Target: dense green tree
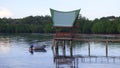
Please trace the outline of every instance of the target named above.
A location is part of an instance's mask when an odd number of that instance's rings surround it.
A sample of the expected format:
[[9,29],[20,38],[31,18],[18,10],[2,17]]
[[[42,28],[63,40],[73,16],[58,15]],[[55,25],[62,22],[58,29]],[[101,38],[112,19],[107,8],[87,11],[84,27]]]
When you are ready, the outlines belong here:
[[[0,18],[0,33],[51,33],[55,32],[55,29],[54,29],[52,20],[50,16],[46,15],[47,16],[30,16],[18,19],[6,18]],[[74,31],[76,32],[83,33],[98,33],[109,34],[113,34],[120,33],[120,17],[111,16],[105,17],[103,17],[99,19],[96,18],[95,20],[90,20],[80,15],[79,16],[76,22],[77,22],[77,25],[73,24],[77,27]],[[66,32],[70,29],[62,28],[64,29],[59,29],[62,31]]]

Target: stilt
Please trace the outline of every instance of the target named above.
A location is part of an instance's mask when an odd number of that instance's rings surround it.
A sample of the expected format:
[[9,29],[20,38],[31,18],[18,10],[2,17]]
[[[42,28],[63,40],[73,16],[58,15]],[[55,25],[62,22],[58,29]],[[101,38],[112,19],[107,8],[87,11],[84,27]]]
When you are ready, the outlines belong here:
[[70,56],[72,57],[73,56],[72,47],[72,41],[70,39]]
[[72,57],[73,56],[73,52],[71,51],[73,50],[71,46],[70,48],[70,56]]
[[88,41],[88,54],[90,57],[90,43]]
[[108,57],[108,41],[106,41],[106,57]]
[[55,39],[51,48],[54,56],[55,56],[55,45],[56,47]]
[[59,50],[58,45],[58,41],[55,41],[55,47],[56,55],[57,57],[59,55],[59,51],[58,48]]
[[62,44],[63,48],[63,55],[65,56],[66,55],[65,46],[65,41],[64,39]]

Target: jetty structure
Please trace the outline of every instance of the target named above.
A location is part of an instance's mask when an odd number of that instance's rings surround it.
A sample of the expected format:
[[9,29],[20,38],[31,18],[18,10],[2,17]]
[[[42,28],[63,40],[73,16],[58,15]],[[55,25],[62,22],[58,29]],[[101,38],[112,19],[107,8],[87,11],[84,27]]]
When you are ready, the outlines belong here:
[[[54,40],[72,40],[74,36],[74,35],[76,32],[77,26],[78,28],[77,22],[78,21],[76,21],[79,15],[80,9],[71,11],[65,11],[67,12],[63,11],[59,11],[52,9],[50,9],[52,18],[56,32],[54,36]],[[66,31],[62,31],[62,29],[66,29]]]
[[[96,62],[101,63],[99,62],[104,63],[120,63],[120,56],[111,56],[107,55],[109,54],[108,47],[109,49],[109,42],[120,42],[120,39],[115,39],[111,37],[108,36],[114,36],[112,35],[105,35],[99,34],[101,35],[91,34],[78,34],[78,32],[76,31],[78,28],[78,24],[77,20],[79,15],[80,9],[71,11],[60,11],[52,9],[50,9],[51,14],[53,22],[54,27],[56,31],[56,33],[54,35],[54,43],[52,47],[54,57],[54,61],[56,64],[56,68],[58,68],[62,66],[63,65],[70,65],[70,67],[74,68],[78,68],[79,63],[98,63]],[[72,41],[81,41],[88,42],[88,55],[85,56],[81,55],[74,55],[73,52],[73,45],[74,45]],[[91,49],[90,42],[94,42],[92,41],[97,42],[103,42],[107,43],[105,45],[105,56],[97,56],[91,55]],[[99,37],[103,37],[103,36],[107,38],[96,38]],[[119,35],[114,35],[118,38],[119,38]],[[62,46],[62,50],[61,51],[59,50]],[[63,29],[66,29],[66,31],[61,30]],[[67,44],[67,47],[69,46],[69,48],[68,47],[67,49],[66,46]],[[69,52],[68,51],[68,49],[70,50],[69,51]],[[62,55],[61,53],[62,51]],[[68,54],[68,53],[69,53],[69,56]]]
[[[108,56],[108,45],[109,43],[107,42],[119,42],[120,40],[112,39],[109,38],[105,39],[91,39],[90,37],[94,36],[98,37],[97,36],[93,34],[88,34],[90,35],[86,34],[78,34],[77,30],[78,28],[78,24],[77,20],[79,15],[80,9],[75,10],[71,11],[60,11],[52,9],[50,9],[51,14],[54,27],[56,31],[54,35],[54,44],[52,48],[56,48],[54,49],[58,50],[60,45],[61,46],[63,47],[63,51],[65,51],[65,43],[66,41],[69,42],[70,49],[72,52],[72,41],[83,41],[88,42],[88,55],[89,57],[91,52],[90,42],[93,41],[102,42],[106,42],[105,53],[106,51],[106,56]],[[66,31],[61,30],[63,29],[66,29]],[[72,57],[72,53],[70,53],[71,55]],[[57,50],[56,52],[58,52]],[[99,35],[98,36],[99,38]],[[89,38],[86,38],[87,37]]]
[[[111,62],[117,62],[116,60],[120,59],[120,57],[112,56],[108,56],[108,48],[109,42],[119,42],[120,40],[120,39],[115,39],[107,38],[103,39],[102,37],[102,39],[94,38],[94,39],[90,37],[96,36],[95,37],[105,36],[106,38],[106,35],[102,35],[86,34],[78,34],[76,30],[78,29],[78,24],[77,20],[79,15],[80,9],[71,11],[60,11],[52,9],[50,9],[51,14],[54,27],[56,31],[54,35],[54,43],[52,47],[54,58],[54,60],[56,64],[56,68],[60,68],[58,67],[62,64],[70,64],[74,67],[72,68],[77,68],[73,66],[78,66],[78,61],[80,58],[81,62],[86,62],[86,58],[87,60],[87,62],[104,62],[109,63],[111,59],[112,60],[114,60]],[[88,54],[87,56],[83,56],[79,55],[81,56],[77,55],[79,56],[74,56],[73,53],[72,41],[75,41],[73,40],[78,41],[83,41],[88,42]],[[107,43],[105,45],[105,56],[93,56],[91,55],[91,51],[90,42],[93,42],[91,41],[98,42],[103,42]],[[66,56],[66,40],[67,42],[67,46],[68,44],[70,49],[68,50],[70,51],[68,56],[67,54]],[[62,56],[59,52],[59,46],[62,46]],[[66,29],[66,31],[61,30],[63,29]],[[101,60],[101,61],[98,60],[102,59]],[[67,53],[68,55],[68,52]],[[104,59],[106,60],[103,60]]]
[[[56,33],[54,35],[54,44],[53,49],[55,47],[58,51],[58,45],[59,43],[57,42],[62,42],[63,50],[65,50],[65,41],[69,41],[71,47],[70,47],[72,50],[72,41],[76,33],[77,27],[78,27],[77,22],[78,21],[76,21],[79,15],[80,9],[75,10],[71,11],[60,11],[52,9],[50,9],[51,14],[54,26],[54,27],[56,31]],[[67,30],[65,31],[61,30],[63,29]]]

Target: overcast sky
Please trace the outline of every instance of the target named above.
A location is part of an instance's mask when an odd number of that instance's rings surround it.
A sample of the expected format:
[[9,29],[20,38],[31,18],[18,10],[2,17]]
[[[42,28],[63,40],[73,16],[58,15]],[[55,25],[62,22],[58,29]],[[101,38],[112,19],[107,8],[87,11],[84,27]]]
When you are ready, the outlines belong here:
[[120,0],[0,0],[0,16],[1,18],[5,17],[10,18],[8,17],[15,18],[21,18],[26,17],[31,15],[33,16],[40,15],[38,16],[43,15],[50,15],[50,10],[48,9],[52,8],[60,11],[69,11],[79,9],[81,9],[80,13],[83,17],[84,16],[89,19],[92,20],[96,18],[104,17],[109,16],[120,16]]

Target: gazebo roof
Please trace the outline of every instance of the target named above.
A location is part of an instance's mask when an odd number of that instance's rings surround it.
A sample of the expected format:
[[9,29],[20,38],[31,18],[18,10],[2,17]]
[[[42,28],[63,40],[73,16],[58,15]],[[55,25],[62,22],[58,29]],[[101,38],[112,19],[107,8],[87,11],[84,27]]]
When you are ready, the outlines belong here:
[[72,27],[79,14],[80,10],[80,9],[72,11],[62,12],[64,11],[59,11],[52,9],[50,9],[53,21],[55,27]]

